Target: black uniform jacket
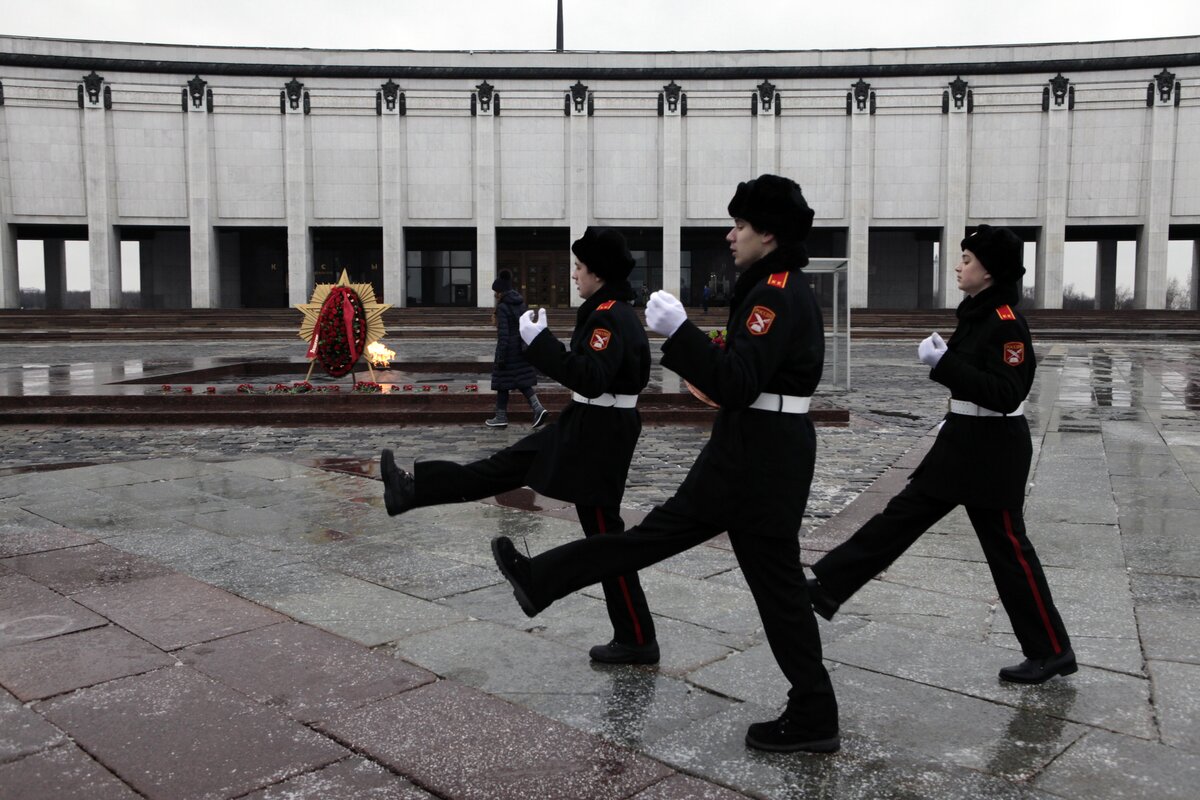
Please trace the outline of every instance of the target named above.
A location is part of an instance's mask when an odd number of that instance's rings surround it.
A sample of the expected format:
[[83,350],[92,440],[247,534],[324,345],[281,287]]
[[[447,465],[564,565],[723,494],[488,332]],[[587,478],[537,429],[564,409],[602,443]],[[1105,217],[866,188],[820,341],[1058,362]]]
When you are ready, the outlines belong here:
[[[543,495],[586,505],[620,505],[632,457],[642,427],[638,410],[596,406],[570,402],[556,422],[513,445],[512,449],[537,452],[526,483]],[[628,301],[633,297],[632,289],[624,283],[604,285],[580,306],[569,349],[545,329],[526,349],[526,358],[546,375],[571,390],[591,399],[602,394],[639,394],[649,382],[650,348],[640,319]]]
[[537,372],[524,356],[519,330],[519,318],[526,309],[526,304],[520,293],[511,289],[499,299],[495,312],[497,328],[497,341],[491,378],[491,390],[511,390],[533,387],[537,382]]
[[735,518],[741,530],[764,536],[795,536],[799,530],[813,474],[816,447],[815,432],[809,416],[751,409],[747,406],[763,392],[800,396],[813,396],[822,374],[824,356],[823,323],[818,303],[800,266],[807,262],[804,256],[779,248],[746,269],[738,278],[732,298],[724,350],[718,347],[689,320],[663,345],[663,365],[681,375],[720,406],[711,436],[677,495],[693,506],[699,518],[721,525]]
[[[1026,398],[1033,383],[1036,361],[1027,322],[1013,307],[1020,297],[1014,286],[992,286],[972,298],[965,299],[957,309],[959,324],[947,343],[948,349],[929,376],[949,389],[953,399],[970,401],[992,411],[1011,412]],[[1026,417],[973,417],[948,413],[935,443],[913,475],[914,486],[926,494],[957,504],[987,508],[1022,509],[1032,453],[1030,431]]]

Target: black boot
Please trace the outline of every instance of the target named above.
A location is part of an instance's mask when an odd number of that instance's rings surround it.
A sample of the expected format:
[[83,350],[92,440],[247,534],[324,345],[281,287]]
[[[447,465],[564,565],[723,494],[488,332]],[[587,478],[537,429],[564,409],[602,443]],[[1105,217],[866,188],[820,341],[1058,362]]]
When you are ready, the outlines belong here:
[[615,664],[658,664],[660,657],[660,651],[656,641],[652,641],[643,645],[623,644],[614,640],[606,644],[593,646],[589,652],[591,660],[602,663]]
[[747,731],[745,742],[748,746],[761,750],[776,752],[791,752],[832,753],[840,749],[840,738],[836,725],[824,729],[799,722],[785,714],[776,720],[752,724]]
[[1000,679],[1005,681],[1028,684],[1040,684],[1057,675],[1067,675],[1075,673],[1078,669],[1075,655],[1072,649],[1068,649],[1058,655],[1037,659],[1026,659],[1021,664],[1000,669],[999,674]]
[[817,578],[809,578],[807,582],[807,587],[813,609],[818,614],[826,620],[831,620],[840,607],[840,603],[829,594]]
[[491,546],[494,558],[498,568],[512,586],[514,594],[520,606],[529,618],[536,616],[540,610],[531,600],[531,576],[530,559],[518,552],[509,537],[500,536],[492,539]]
[[387,513],[391,516],[396,516],[414,507],[415,503],[415,481],[413,476],[405,470],[398,468],[395,464],[393,451],[389,449],[383,449],[380,462],[382,481],[384,485],[384,496]]

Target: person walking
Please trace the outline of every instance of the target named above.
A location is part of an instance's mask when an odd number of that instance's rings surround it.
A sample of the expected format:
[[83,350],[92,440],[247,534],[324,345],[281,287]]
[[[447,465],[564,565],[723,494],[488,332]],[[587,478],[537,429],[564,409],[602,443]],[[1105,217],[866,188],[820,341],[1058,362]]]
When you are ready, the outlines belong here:
[[[439,460],[416,462],[412,475],[396,466],[393,451],[383,450],[381,461],[387,512],[393,516],[418,507],[480,499],[527,486],[546,496],[573,502],[583,531],[588,538],[608,538],[625,529],[619,510],[633,453],[642,428],[636,400],[649,381],[650,351],[645,331],[630,303],[636,297],[627,279],[635,264],[623,236],[617,230],[591,227],[571,247],[576,259],[573,275],[582,303],[567,347],[549,331],[546,312],[525,311],[518,321],[519,334],[526,345],[525,359],[572,392],[572,399],[555,422],[487,458],[465,465]],[[609,575],[603,584],[607,609],[614,631],[611,641],[590,648],[590,659],[605,663],[658,663],[660,655],[654,622],[635,570]]]
[[529,404],[533,415],[533,428],[540,428],[547,420],[550,414],[540,401],[533,388],[537,382],[537,372],[524,356],[519,331],[519,318],[527,309],[523,296],[512,286],[511,273],[503,269],[492,285],[496,303],[494,318],[497,331],[497,339],[491,377],[491,389],[496,392],[495,414],[484,423],[490,427],[507,427],[509,395],[512,390],[520,391]]
[[1010,229],[981,225],[961,242],[963,253],[956,270],[958,287],[968,295],[957,308],[958,325],[948,342],[935,332],[920,343],[917,357],[930,368],[929,377],[950,390],[949,410],[933,445],[904,490],[891,499],[883,511],[813,565],[809,587],[816,611],[828,620],[860,588],[885,569],[934,524],[958,505],[964,506],[983,549],[998,593],[1026,660],[999,670],[1000,680],[1034,684],[1078,671],[1075,655],[1023,519],[1023,505],[1032,452],[1029,428],[1023,405],[1033,382],[1037,360],[1024,316],[1013,310],[1020,298],[1023,243]]
[[720,406],[710,438],[675,495],[649,513],[642,523],[622,533],[569,543],[528,559],[505,536],[493,539],[493,555],[522,609],[531,617],[570,593],[600,581],[639,570],[693,547],[725,531],[757,605],[769,645],[791,688],[781,717],[749,726],[745,740],[750,747],[774,751],[835,752],[840,746],[837,705],[831,681],[822,661],[821,645],[800,562],[799,533],[814,470],[816,433],[807,411],[824,366],[823,316],[802,269],[808,263],[804,243],[814,215],[795,181],[771,174],[739,184],[727,209],[735,222],[726,239],[740,273],[731,302],[726,348],[720,349],[689,319],[682,304],[667,292],[654,292],[646,309],[647,326],[664,337],[662,365],[680,374]]

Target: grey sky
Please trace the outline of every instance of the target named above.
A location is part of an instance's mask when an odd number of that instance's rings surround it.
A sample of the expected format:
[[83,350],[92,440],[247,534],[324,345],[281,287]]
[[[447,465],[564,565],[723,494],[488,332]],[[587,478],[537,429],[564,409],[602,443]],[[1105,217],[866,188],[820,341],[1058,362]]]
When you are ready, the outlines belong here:
[[[969,0],[860,0],[818,3],[804,0],[564,0],[567,50],[702,50],[871,48],[1107,40],[1200,34],[1200,4],[1192,0],[1160,0],[1150,6],[1105,0],[1020,0],[982,3]],[[554,49],[556,0],[177,0],[0,0],[0,32],[12,35],[166,43],[360,49]]]

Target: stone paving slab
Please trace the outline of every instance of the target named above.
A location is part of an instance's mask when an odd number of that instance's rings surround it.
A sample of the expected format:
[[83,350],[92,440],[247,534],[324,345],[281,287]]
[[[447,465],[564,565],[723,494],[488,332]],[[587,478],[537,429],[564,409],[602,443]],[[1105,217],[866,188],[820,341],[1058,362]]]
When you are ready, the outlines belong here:
[[95,542],[93,537],[64,527],[20,508],[7,507],[0,514],[0,557],[40,552],[44,550],[69,547]]
[[104,586],[85,590],[74,596],[80,603],[104,615],[121,626],[163,650],[171,650],[283,621],[285,617],[273,611],[235,597],[186,576],[171,574],[114,586]]
[[1163,743],[1181,750],[1200,755],[1200,665],[1152,660],[1147,662],[1152,684],[1158,723]]
[[20,574],[0,576],[0,648],[104,625],[108,621],[79,603],[63,597]]
[[141,639],[116,626],[106,626],[67,635],[62,635],[0,649],[0,684],[23,702],[37,700],[122,677],[133,675],[176,664],[176,659]]
[[322,724],[322,728],[356,750],[368,754],[437,795],[466,800],[506,800],[510,798],[567,798],[586,800],[627,797],[669,775],[672,771],[655,761],[617,746],[598,742],[590,736],[470,688],[450,682],[438,682]]
[[266,789],[243,796],[240,800],[332,800],[336,798],[359,800],[434,800],[431,795],[369,760],[354,757],[282,782]]
[[[27,708],[11,694],[0,689],[0,764],[62,744],[66,741],[66,736],[62,731],[44,720],[42,716]],[[0,786],[6,785],[3,781]]]
[[172,667],[143,675],[120,679],[38,704],[34,708],[55,724],[70,731],[74,740],[147,798],[170,800],[210,797],[232,797],[333,762],[348,755],[343,748],[282,715],[258,705],[186,667]]
[[1129,739],[1107,731],[1093,731],[1047,768],[1032,784],[1036,787],[1066,797],[1103,797],[1127,800],[1194,800],[1200,780],[1200,760],[1194,755],[1160,744]]
[[140,796],[115,776],[77,747],[68,744],[31,755],[14,763],[0,765],[0,800],[137,800]]
[[92,587],[120,584],[170,573],[169,568],[151,559],[143,558],[103,544],[95,544],[43,552],[7,559],[2,562],[16,572],[23,574],[64,595],[71,595]]
[[301,722],[318,721],[436,680],[436,675],[395,659],[371,652],[349,641],[305,625],[284,623],[185,648],[177,653],[181,661],[214,679]]

